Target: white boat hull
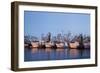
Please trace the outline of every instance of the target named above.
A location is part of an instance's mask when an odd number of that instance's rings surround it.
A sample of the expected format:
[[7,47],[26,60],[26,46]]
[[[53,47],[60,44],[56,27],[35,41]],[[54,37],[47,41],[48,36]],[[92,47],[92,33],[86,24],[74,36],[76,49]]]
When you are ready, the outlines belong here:
[[31,42],[32,47],[34,48],[38,48],[39,47],[39,43],[37,42]]

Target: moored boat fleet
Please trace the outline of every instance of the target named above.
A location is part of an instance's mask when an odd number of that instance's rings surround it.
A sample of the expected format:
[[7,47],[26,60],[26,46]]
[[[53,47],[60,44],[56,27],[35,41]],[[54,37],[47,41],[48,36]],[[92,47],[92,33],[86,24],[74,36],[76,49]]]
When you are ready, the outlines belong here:
[[90,48],[90,38],[89,37],[85,37],[85,39],[81,33],[79,36],[72,38],[74,39],[69,40],[68,36],[66,37],[62,37],[60,33],[57,37],[54,38],[57,38],[52,40],[51,37],[51,33],[48,33],[47,37],[42,38],[42,40],[37,40],[37,38],[34,39],[36,40],[29,41],[29,39],[27,43],[26,41],[24,44],[25,47],[34,48],[54,48],[52,49],[59,48],[66,48],[75,49],[79,49]]

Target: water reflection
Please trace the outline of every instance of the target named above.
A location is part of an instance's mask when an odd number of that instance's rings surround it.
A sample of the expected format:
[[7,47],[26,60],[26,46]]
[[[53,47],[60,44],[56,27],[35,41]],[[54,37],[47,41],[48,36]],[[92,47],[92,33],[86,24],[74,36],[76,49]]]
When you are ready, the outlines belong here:
[[79,59],[90,58],[90,49],[74,49],[64,48],[66,49],[61,48],[55,49],[48,48],[42,49],[36,48],[28,49],[30,48],[25,48],[24,53],[24,61],[36,61],[49,60],[58,60],[71,59]]
[[32,48],[32,50],[31,50],[33,54],[38,52],[38,48]]
[[79,52],[80,54],[82,53],[78,50],[76,49],[70,49],[69,52],[69,57],[72,58],[77,58],[79,56]]
[[46,47],[45,52],[49,53],[53,51],[52,50],[51,48],[47,48]]

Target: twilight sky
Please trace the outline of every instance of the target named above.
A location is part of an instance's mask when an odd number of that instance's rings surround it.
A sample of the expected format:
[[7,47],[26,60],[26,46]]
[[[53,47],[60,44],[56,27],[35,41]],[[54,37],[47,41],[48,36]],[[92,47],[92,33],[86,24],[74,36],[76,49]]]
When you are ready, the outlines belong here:
[[50,12],[34,11],[24,11],[24,34],[27,35],[31,35],[35,36],[40,37],[42,33],[43,34],[45,35],[49,32],[51,32],[53,36],[58,35],[56,34],[61,33],[65,34],[69,32],[71,32],[73,34],[78,34],[82,33],[85,34],[90,35],[90,14],[74,13],[68,13],[54,12]]

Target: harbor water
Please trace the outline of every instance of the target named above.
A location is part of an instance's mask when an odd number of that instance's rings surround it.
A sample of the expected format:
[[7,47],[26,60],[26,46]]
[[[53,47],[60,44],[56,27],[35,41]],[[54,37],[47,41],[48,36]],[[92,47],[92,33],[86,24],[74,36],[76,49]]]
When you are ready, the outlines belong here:
[[62,48],[55,49],[51,48],[47,48],[43,49],[42,47],[42,49],[38,48],[30,48],[32,49],[28,48],[25,48],[24,53],[24,60],[25,62],[30,61],[39,61],[54,60],[66,60],[81,59],[86,59],[90,58],[90,49],[72,49],[66,48],[62,49]]

